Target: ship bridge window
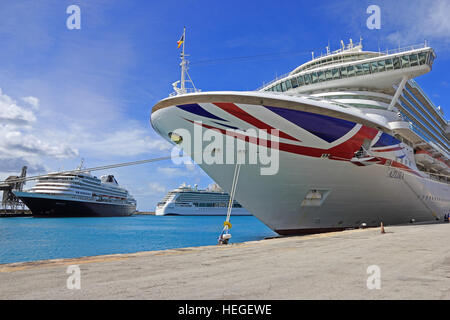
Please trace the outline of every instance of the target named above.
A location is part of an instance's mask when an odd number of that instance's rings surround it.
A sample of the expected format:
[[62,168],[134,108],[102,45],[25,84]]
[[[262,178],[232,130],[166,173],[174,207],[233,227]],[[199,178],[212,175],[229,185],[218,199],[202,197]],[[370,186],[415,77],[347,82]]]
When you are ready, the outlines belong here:
[[298,85],[301,86],[304,84],[303,76],[298,76],[297,79]]
[[281,92],[281,85],[279,84],[278,83],[275,87],[275,89],[277,92]]
[[347,78],[348,72],[347,73],[347,69],[346,67],[342,67],[341,70],[342,79],[343,78]]
[[363,73],[366,74],[370,74],[370,67],[369,63],[365,63],[363,64],[362,65]]
[[403,68],[408,67],[410,67],[410,63],[409,56],[406,55],[401,57],[402,66]]
[[316,72],[315,72],[311,74],[312,78],[312,83],[317,83],[318,81],[318,76]]
[[298,83],[297,78],[292,78],[291,80],[292,88],[296,88],[298,87]]
[[332,75],[333,79],[338,79],[340,78],[340,74],[339,69],[333,69],[332,71]]
[[355,66],[356,70],[356,75],[358,76],[363,75],[363,68],[361,64]]
[[384,72],[385,70],[385,68],[386,64],[384,60],[380,61],[378,61],[378,71],[380,72]]
[[305,85],[307,85],[311,83],[311,75],[309,74],[305,75],[304,74],[304,79]]
[[348,66],[347,69],[348,77],[352,77],[355,76],[355,70],[354,66]]
[[376,61],[375,62],[371,62],[371,69],[372,73],[377,73],[378,71],[378,65]]
[[319,71],[318,74],[318,81],[320,82],[325,81],[325,73],[323,71]]
[[394,69],[401,69],[400,59],[399,57],[395,57],[393,60],[394,64]]
[[292,88],[291,81],[290,79],[286,81],[286,86],[287,90],[291,89]]
[[411,62],[411,66],[417,66],[419,65],[418,58],[417,54],[413,54],[409,56]]
[[326,70],[325,72],[325,76],[326,80],[331,80],[332,78],[332,74],[331,70]]
[[427,54],[423,52],[424,53],[420,53],[418,54],[419,60],[420,65],[422,65],[426,63],[426,58]]
[[286,85],[285,81],[284,83],[283,81],[281,84],[281,91],[284,92],[287,90]]
[[394,69],[392,59],[387,59],[385,60],[386,70],[392,70]]

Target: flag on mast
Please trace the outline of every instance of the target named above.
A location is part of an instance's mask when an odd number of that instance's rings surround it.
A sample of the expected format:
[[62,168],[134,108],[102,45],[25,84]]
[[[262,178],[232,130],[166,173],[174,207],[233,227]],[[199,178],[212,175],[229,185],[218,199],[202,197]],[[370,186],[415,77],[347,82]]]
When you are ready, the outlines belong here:
[[184,32],[183,34],[180,39],[180,40],[177,41],[178,47],[179,49],[182,44],[183,44],[184,40]]

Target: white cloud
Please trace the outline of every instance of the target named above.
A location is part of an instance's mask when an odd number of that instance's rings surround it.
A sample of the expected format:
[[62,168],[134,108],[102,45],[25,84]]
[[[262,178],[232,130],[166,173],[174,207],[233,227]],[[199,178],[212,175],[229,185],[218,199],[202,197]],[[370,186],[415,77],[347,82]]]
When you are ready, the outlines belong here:
[[[86,152],[93,156],[101,157],[120,156],[137,156],[143,154],[147,154],[151,152],[166,152],[171,148],[171,144],[159,137],[152,137],[149,135],[149,131],[138,127],[133,129],[121,129],[110,133],[98,134],[92,132],[90,133],[85,132],[82,140],[73,142],[82,152]],[[75,138],[73,134],[71,138]]]
[[11,98],[7,95],[2,92],[0,87],[0,124],[21,125],[29,124],[36,121],[36,118],[32,111],[28,110],[25,108],[20,106]]
[[78,153],[76,149],[70,147],[64,143],[59,143],[53,140],[47,138],[41,134],[40,130],[35,128],[37,119],[33,111],[17,104],[17,102],[0,90],[0,163],[1,161],[0,171],[20,170],[21,166],[25,165],[29,166],[31,171],[40,171],[45,168],[43,167],[41,157],[64,158],[76,157]]
[[450,20],[448,17],[450,14],[450,2],[446,0],[437,0],[433,1],[410,1],[406,6],[404,1],[394,2],[386,2],[382,7],[382,14],[385,13],[386,21],[382,21],[382,28],[389,30],[386,39],[392,44],[399,45],[404,45],[420,43],[426,40],[430,41],[432,45],[438,45],[442,46],[446,44],[450,43]]
[[38,110],[39,108],[39,103],[40,105],[39,99],[35,97],[30,96],[28,97],[23,97],[22,100],[30,105],[34,110]]

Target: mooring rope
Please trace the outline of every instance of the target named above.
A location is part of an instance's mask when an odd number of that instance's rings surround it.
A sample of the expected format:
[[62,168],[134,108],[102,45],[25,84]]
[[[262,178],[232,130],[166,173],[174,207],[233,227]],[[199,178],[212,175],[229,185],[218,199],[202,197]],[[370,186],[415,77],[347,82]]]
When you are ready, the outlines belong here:
[[108,165],[89,168],[83,168],[67,171],[63,171],[33,176],[8,180],[0,181],[0,184],[9,184],[39,179],[39,178],[52,176],[59,175],[65,175],[82,173],[86,172],[97,171],[115,168],[136,165],[167,160],[175,158],[180,158],[188,156],[186,155],[178,155],[176,156],[168,156],[149,159],[142,160]]
[[[229,202],[227,210],[227,214],[226,219],[224,223],[224,227],[220,236],[219,235],[218,243],[221,244],[227,244],[230,237],[229,233],[229,229],[231,229],[231,223],[229,222],[233,205],[234,199],[235,194],[239,176],[241,164],[236,164],[233,177],[232,186],[230,194]],[[228,237],[224,238],[224,235],[228,235]]]

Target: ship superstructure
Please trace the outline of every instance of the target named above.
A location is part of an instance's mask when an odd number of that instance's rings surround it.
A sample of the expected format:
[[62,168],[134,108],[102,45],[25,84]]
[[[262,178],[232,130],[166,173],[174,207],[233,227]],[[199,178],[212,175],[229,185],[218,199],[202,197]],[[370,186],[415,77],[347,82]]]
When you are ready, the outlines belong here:
[[[192,216],[215,215],[226,215],[230,199],[229,194],[225,193],[216,183],[206,189],[199,189],[196,185],[192,187],[184,183],[177,188],[169,192],[157,205],[155,212],[156,215],[188,215]],[[231,215],[236,216],[251,215],[246,209],[241,206],[238,202],[233,200]]]
[[[225,137],[231,127],[242,133],[234,138],[244,140],[248,151],[250,144],[261,144],[261,140],[245,137],[248,129],[279,129],[279,171],[274,175],[261,175],[259,165],[241,165],[239,183],[236,199],[258,218],[278,233],[287,234],[329,231],[357,227],[363,223],[370,226],[405,223],[412,221],[441,221],[450,214],[450,129],[441,107],[436,107],[414,79],[431,71],[436,54],[432,48],[426,44],[382,52],[364,51],[361,43],[355,45],[351,42],[346,46],[302,64],[291,72],[252,92],[207,92],[178,95],[161,100],[153,107],[151,121],[153,126],[166,140],[174,142],[170,135],[178,128],[188,130],[193,136],[196,126],[221,132]],[[234,166],[223,164],[203,164],[199,166],[226,190],[231,190]],[[189,139],[183,136],[177,142]]]

